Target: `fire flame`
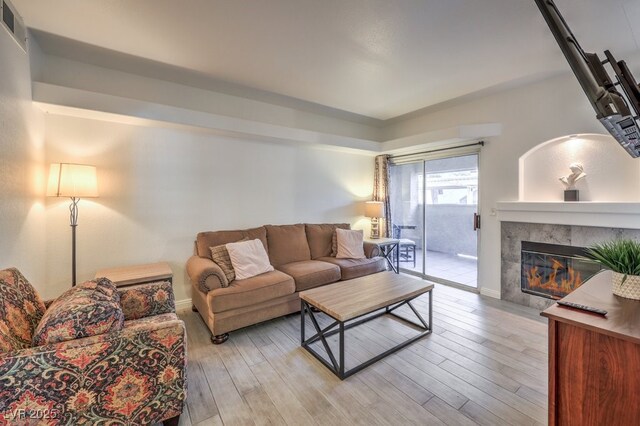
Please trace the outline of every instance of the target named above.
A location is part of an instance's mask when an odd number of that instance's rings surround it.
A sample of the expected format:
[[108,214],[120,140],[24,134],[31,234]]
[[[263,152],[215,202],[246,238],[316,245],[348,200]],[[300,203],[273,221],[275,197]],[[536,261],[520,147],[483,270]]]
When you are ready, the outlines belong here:
[[530,268],[527,274],[527,281],[530,289],[540,289],[557,297],[554,293],[561,293],[564,295],[568,294],[582,284],[581,274],[573,269],[570,265],[566,270],[562,263],[551,257],[552,266],[552,270],[545,282],[544,274],[540,274],[536,266]]

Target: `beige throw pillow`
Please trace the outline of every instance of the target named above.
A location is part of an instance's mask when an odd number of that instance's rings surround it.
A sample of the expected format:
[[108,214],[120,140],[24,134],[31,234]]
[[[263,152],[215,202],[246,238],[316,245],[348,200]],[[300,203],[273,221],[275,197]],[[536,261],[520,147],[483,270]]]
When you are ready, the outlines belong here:
[[363,238],[363,230],[345,230],[337,228],[336,231],[337,251],[336,258],[361,259],[366,258],[364,251]]
[[337,224],[332,233],[332,241],[331,252],[330,256],[332,257],[336,257],[337,253],[337,240],[336,233],[335,229],[339,229],[337,228],[343,229],[350,230],[350,224]]
[[235,274],[237,280],[247,279],[260,274],[272,271],[274,270],[273,266],[269,263],[269,259],[263,244],[259,239],[227,244],[226,246]]

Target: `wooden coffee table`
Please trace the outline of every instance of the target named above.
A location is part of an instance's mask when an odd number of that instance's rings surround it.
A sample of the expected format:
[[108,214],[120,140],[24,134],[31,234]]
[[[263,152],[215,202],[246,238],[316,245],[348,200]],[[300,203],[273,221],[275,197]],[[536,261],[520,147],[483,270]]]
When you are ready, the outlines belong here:
[[[337,376],[341,379],[345,379],[370,365],[431,333],[432,329],[432,293],[433,285],[417,278],[398,274],[388,271],[299,292],[301,303],[301,345]],[[383,315],[391,315],[422,330],[419,334],[396,346],[345,372],[345,345],[344,338],[346,330]],[[429,317],[427,323],[412,305],[410,301],[428,292],[429,300]],[[418,323],[398,315],[393,311],[405,305],[409,306],[420,322]],[[311,307],[315,307],[335,321],[322,329]],[[339,352],[338,361],[327,341],[327,337],[339,333]],[[319,340],[321,341],[329,357],[329,361],[309,346]],[[310,317],[316,333],[307,339],[305,334],[306,314]]]

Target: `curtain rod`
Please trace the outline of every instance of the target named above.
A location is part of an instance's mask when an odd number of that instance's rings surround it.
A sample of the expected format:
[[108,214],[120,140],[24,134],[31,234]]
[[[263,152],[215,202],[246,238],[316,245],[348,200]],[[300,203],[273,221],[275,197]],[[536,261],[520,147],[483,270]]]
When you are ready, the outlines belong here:
[[397,155],[393,155],[389,157],[393,159],[404,157],[430,153],[443,151],[462,148],[466,147],[475,146],[477,145],[484,146],[485,142],[484,141],[480,141],[475,143],[464,145],[449,147],[438,149],[407,154]]

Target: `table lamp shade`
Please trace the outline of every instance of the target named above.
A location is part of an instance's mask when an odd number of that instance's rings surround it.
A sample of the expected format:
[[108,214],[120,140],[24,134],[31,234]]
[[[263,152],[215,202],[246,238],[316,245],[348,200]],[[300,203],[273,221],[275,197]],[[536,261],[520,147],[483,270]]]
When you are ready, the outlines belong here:
[[64,163],[52,163],[50,169],[47,192],[47,196],[58,197],[87,198],[98,197],[96,166],[87,165]]
[[365,216],[371,218],[381,218],[385,217],[384,212],[384,206],[383,202],[375,201],[369,201],[365,203]]

